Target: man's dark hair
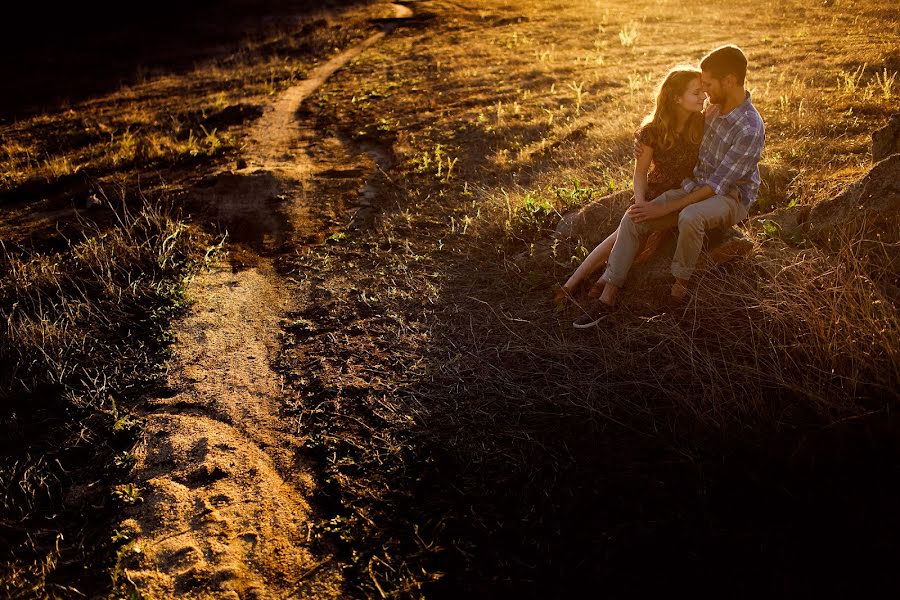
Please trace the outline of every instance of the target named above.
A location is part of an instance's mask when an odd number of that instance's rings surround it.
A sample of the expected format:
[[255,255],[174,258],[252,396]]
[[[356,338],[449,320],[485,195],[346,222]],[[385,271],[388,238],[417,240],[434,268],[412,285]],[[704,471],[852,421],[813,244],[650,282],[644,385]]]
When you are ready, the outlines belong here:
[[734,74],[737,84],[743,85],[745,80],[747,68],[747,59],[741,49],[733,45],[726,45],[715,49],[710,52],[701,60],[700,65],[701,70],[711,73],[713,77],[720,80],[730,74]]

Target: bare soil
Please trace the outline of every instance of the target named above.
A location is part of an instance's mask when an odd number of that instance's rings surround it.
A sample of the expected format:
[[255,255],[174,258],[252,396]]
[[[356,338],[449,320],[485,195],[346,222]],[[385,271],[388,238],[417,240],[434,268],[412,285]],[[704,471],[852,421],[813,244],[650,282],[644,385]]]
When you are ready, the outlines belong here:
[[[307,79],[281,93],[250,130],[240,168],[212,175],[213,186],[194,195],[191,202],[207,211],[235,240],[257,254],[252,267],[223,261],[196,277],[188,292],[196,300],[188,317],[180,323],[165,396],[147,400],[138,413],[147,423],[135,455],[134,480],[146,498],[119,527],[140,540],[125,568],[128,581],[147,596],[266,598],[305,597],[341,597],[343,577],[335,561],[312,552],[314,520],[307,500],[315,494],[316,480],[309,466],[295,455],[307,437],[299,423],[282,415],[283,378],[271,369],[279,349],[277,335],[282,314],[290,308],[289,291],[274,270],[269,256],[297,245],[296,240],[320,241],[336,219],[343,218],[342,203],[315,206],[314,198],[328,190],[316,182],[320,172],[334,172],[353,164],[352,156],[325,160],[328,142],[294,118],[299,106],[337,70],[380,40],[395,27],[391,24],[311,71]],[[408,8],[395,4],[397,19],[412,15]]]

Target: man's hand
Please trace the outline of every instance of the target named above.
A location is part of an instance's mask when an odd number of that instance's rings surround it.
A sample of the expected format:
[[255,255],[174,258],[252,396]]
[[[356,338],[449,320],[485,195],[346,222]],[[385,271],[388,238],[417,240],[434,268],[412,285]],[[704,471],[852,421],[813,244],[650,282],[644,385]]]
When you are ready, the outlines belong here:
[[669,213],[669,209],[664,205],[653,202],[634,203],[625,211],[634,222],[639,223],[649,220],[656,219],[664,216]]

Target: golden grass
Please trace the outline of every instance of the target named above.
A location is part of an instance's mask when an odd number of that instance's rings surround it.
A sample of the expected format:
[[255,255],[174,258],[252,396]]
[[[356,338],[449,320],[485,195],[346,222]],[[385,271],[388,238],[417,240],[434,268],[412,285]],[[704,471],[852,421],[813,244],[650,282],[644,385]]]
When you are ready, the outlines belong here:
[[[754,0],[736,4],[668,0],[531,2],[435,0],[416,4],[415,9],[438,17],[419,28],[402,29],[340,73],[313,99],[322,128],[392,144],[398,161],[386,214],[364,246],[354,246],[355,234],[336,236],[322,251],[294,258],[297,278],[339,274],[346,306],[383,304],[385,322],[361,329],[385,384],[366,384],[383,396],[363,422],[357,404],[341,399],[351,335],[321,334],[312,367],[298,374],[298,395],[312,400],[323,429],[371,424],[351,451],[352,435],[323,440],[323,458],[370,453],[364,470],[391,483],[390,469],[405,472],[415,449],[431,446],[475,466],[455,483],[473,494],[511,481],[510,492],[532,502],[531,525],[555,476],[567,470],[572,449],[604,438],[608,427],[635,432],[638,439],[667,437],[685,453],[708,437],[796,448],[805,434],[881,411],[896,399],[898,383],[897,247],[874,240],[866,229],[847,229],[837,251],[804,242],[796,247],[749,226],[758,244],[751,258],[698,277],[696,295],[680,326],[668,317],[623,314],[608,327],[578,336],[550,310],[549,295],[589,249],[560,243],[554,255],[511,261],[548,234],[560,212],[630,185],[632,132],[651,105],[655,82],[673,63],[693,63],[719,43],[738,43],[750,57],[749,89],[768,127],[765,161],[798,173],[772,205],[815,204],[859,177],[869,167],[868,135],[896,108],[897,86],[896,12],[890,1],[840,2]],[[302,75],[309,62],[266,53],[266,43],[253,43],[186,76],[152,77],[117,94],[3,129],[2,171],[8,188],[35,177],[53,178],[86,169],[124,168],[162,157],[215,154],[218,140],[239,146],[241,131],[201,131],[181,111],[214,112],[238,102],[260,103]],[[45,364],[77,366],[78,328],[45,312],[15,321],[14,331],[34,354],[46,347],[47,361],[34,363],[61,382]],[[381,558],[367,557],[373,595],[394,575],[393,589],[411,594],[433,576],[401,552],[388,557],[389,539]],[[57,261],[16,261],[18,294],[31,299],[65,279]],[[337,473],[329,475],[378,520],[394,518],[413,531],[407,514],[383,514],[387,484],[374,493],[360,476]],[[100,274],[97,289],[130,294],[122,285],[102,283],[118,271],[110,256],[88,242],[75,251]],[[61,131],[87,130],[89,141],[56,152],[40,127]],[[75,300],[61,305],[70,316],[108,317]],[[464,515],[489,534],[499,530],[489,513]],[[362,517],[353,516],[364,537],[389,535]],[[340,366],[333,382],[326,379],[328,361]],[[114,256],[131,252],[115,238]],[[440,507],[449,492],[444,489],[434,498]]]
[[[335,294],[303,314],[312,324],[287,342],[282,360],[297,397],[289,404],[310,431],[310,452],[328,465],[322,480],[340,517],[329,539],[361,556],[347,567],[359,595],[419,595],[449,564],[432,556],[464,557],[458,572],[461,589],[487,581],[527,581],[557,596],[581,562],[592,584],[603,555],[672,519],[679,523],[698,503],[697,489],[749,490],[747,508],[786,489],[804,499],[814,487],[795,482],[789,461],[826,463],[854,444],[852,424],[865,429],[861,445],[887,443],[899,383],[898,249],[862,226],[841,232],[837,249],[781,239],[752,222],[745,230],[757,243],[749,258],[697,275],[694,297],[681,319],[639,311],[641,301],[669,290],[626,288],[620,313],[592,331],[577,331],[551,308],[550,297],[589,250],[575,241],[539,251],[562,212],[631,185],[632,133],[651,105],[655,83],[674,63],[694,63],[719,43],[738,43],[750,57],[749,87],[768,128],[765,162],[792,174],[764,208],[814,203],[832,196],[868,169],[869,134],[894,110],[891,76],[900,66],[891,40],[898,21],[886,0],[827,7],[814,1],[726,4],[675,0],[528,2],[433,0],[415,6],[436,16],[426,28],[402,30],[329,81],[316,105],[316,123],[353,139],[392,146],[397,160],[378,227],[284,261],[312,299],[318,285]],[[661,533],[642,539],[677,555],[697,551],[702,565],[722,550],[804,530],[782,514],[755,529],[732,515],[736,504],[703,499],[702,515],[676,543]],[[361,289],[373,302],[373,318],[348,310]],[[730,470],[758,470],[760,481],[732,483]],[[355,325],[331,336],[331,322],[350,313]],[[634,556],[631,563],[614,563],[640,578],[647,564]],[[817,510],[818,498],[792,514],[799,523]],[[831,498],[844,498],[849,489],[820,485]],[[680,473],[702,471],[679,493]],[[656,495],[665,496],[659,512],[643,511]],[[491,557],[483,550],[519,535]],[[568,526],[555,553],[544,548]],[[810,439],[836,450],[826,458]],[[536,575],[549,555],[560,561]],[[827,552],[796,542],[806,553]],[[754,555],[768,569],[769,553]],[[394,127],[379,132],[382,119]]]

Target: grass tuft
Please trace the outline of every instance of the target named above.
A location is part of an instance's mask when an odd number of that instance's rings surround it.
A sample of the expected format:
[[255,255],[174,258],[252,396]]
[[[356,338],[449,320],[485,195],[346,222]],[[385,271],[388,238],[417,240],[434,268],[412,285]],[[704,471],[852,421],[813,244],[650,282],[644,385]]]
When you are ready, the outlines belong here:
[[57,253],[41,253],[3,246],[0,255],[0,425],[4,433],[0,463],[0,549],[0,591],[9,595],[54,595],[109,588],[102,567],[86,572],[75,568],[79,564],[101,565],[114,559],[105,526],[113,510],[113,502],[138,503],[140,493],[127,483],[113,487],[129,466],[128,450],[140,425],[129,413],[129,408],[159,375],[158,367],[169,340],[168,321],[185,301],[184,292],[188,276],[206,261],[209,237],[179,221],[171,203],[164,199],[130,201],[121,197],[113,226],[106,229],[85,221],[83,237]]

